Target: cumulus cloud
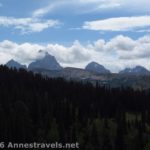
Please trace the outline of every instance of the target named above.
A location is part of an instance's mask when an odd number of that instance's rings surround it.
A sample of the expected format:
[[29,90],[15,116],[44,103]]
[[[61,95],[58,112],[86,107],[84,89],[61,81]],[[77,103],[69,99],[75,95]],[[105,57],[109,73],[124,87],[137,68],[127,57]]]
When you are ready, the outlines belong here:
[[38,52],[39,50],[45,48],[41,45],[28,43],[18,44],[14,42],[6,40],[1,42],[0,43],[0,52],[1,58],[0,63],[6,63],[8,60],[13,59],[14,59],[22,63],[27,64],[36,59],[41,57]]
[[48,52],[56,57],[59,62],[68,64],[71,63],[69,64],[79,63],[77,62],[81,63],[90,59],[90,54],[86,48],[79,43],[79,41],[75,41],[70,47],[66,47],[62,45],[56,44],[48,44],[44,46],[39,44],[26,43],[18,44],[14,42],[6,40],[1,42],[0,43],[0,55],[1,55],[3,59],[0,60],[0,63],[6,63],[8,60],[13,59],[14,59],[20,62],[21,63],[28,64],[31,62],[36,60],[37,59],[44,57],[43,53],[39,53],[39,49],[40,50],[47,52]]
[[131,31],[135,29],[135,30],[147,27],[150,27],[150,16],[135,16],[131,17],[124,17],[112,18],[100,20],[92,21],[88,21],[84,23],[83,28],[84,29],[100,31]]
[[129,53],[126,51],[125,51],[121,53],[120,54],[120,58],[123,59],[129,60],[130,58],[130,60],[143,59],[148,59],[146,60],[150,59],[150,38],[149,36],[145,36],[141,38],[136,41],[136,43],[133,48],[132,48],[130,53]]
[[12,17],[0,16],[0,26],[9,27],[13,27],[15,29],[21,30],[22,35],[23,34],[35,32],[39,32],[43,31],[43,30],[48,28],[57,26],[59,23],[59,21],[57,20],[44,20],[36,18],[16,18]]
[[150,69],[150,65],[149,61],[150,57],[150,36],[147,35],[136,40],[130,38],[122,35],[113,38],[108,41],[103,40],[105,39],[100,39],[96,41],[92,42],[90,42],[86,45],[82,44],[78,41],[76,41],[69,46],[62,45],[60,44],[53,44],[49,43],[45,45],[29,43],[24,43],[20,44],[10,41],[7,40],[0,42],[0,63],[6,63],[9,59],[14,59],[23,64],[27,65],[31,62],[41,58],[44,57],[44,53],[39,53],[39,50],[43,50],[44,52],[48,52],[52,55],[55,56],[59,63],[63,66],[81,67],[81,68],[85,67],[85,65],[91,61],[96,61],[109,69],[114,72],[116,72],[124,68],[125,67],[131,67],[137,65],[142,65],[149,69]]
[[115,37],[108,42],[107,43],[105,46],[106,49],[111,50],[128,51],[132,50],[136,45],[136,41],[135,41],[129,37],[124,36],[120,35],[116,36],[118,37]]
[[90,59],[91,55],[90,57],[90,53],[89,49],[86,48],[82,45],[81,45],[79,41],[75,41],[72,45],[73,46],[67,47],[61,45],[55,44],[56,45],[50,44],[48,44],[47,47],[47,51],[50,53],[54,54],[61,62],[66,63],[75,63],[79,62],[81,63]]

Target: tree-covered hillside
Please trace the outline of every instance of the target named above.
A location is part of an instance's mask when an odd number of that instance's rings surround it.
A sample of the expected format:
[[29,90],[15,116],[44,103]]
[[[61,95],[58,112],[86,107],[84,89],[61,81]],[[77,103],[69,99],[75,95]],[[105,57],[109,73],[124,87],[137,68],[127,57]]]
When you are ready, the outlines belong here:
[[95,87],[91,84],[72,81],[66,81],[62,78],[52,79],[28,72],[22,69],[18,70],[8,68],[4,66],[0,66],[0,140],[6,142],[10,141],[15,142],[56,142],[56,141],[64,143],[79,142],[81,150],[150,150],[150,90],[142,91],[135,91],[130,88],[112,88],[101,86],[97,84]]

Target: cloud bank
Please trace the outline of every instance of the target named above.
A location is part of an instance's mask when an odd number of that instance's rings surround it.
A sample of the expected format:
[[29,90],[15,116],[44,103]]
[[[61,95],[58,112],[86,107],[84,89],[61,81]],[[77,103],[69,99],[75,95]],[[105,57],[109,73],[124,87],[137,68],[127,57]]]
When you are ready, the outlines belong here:
[[88,21],[84,23],[83,28],[84,29],[100,31],[131,31],[140,29],[141,31],[141,28],[150,27],[150,16],[138,16],[136,17],[127,17],[111,18],[102,20],[90,21],[88,23]]
[[71,46],[66,46],[58,44],[53,44],[49,43],[45,45],[36,44],[30,43],[24,43],[20,44],[10,41],[7,40],[0,42],[0,56],[1,58],[0,63],[3,64],[10,60],[10,59],[14,59],[23,64],[27,65],[31,62],[37,59],[44,57],[43,53],[39,53],[39,50],[41,50],[49,52],[50,54],[55,56],[59,63],[64,66],[80,67],[82,68],[88,63],[91,61],[96,61],[110,69],[112,72],[116,72],[120,70],[125,67],[132,67],[136,65],[142,65],[149,69],[150,69],[150,61],[149,63],[150,55],[150,36],[147,35],[136,40],[134,40],[128,37],[121,35],[120,35],[113,38],[107,42],[103,39],[100,39],[96,41],[88,43],[85,45],[81,44],[79,41],[75,41]]

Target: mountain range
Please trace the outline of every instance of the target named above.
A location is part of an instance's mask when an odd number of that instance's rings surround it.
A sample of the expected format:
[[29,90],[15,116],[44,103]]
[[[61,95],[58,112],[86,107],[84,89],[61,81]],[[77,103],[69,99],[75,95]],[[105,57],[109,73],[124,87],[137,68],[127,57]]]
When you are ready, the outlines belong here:
[[49,77],[62,77],[68,80],[69,79],[77,80],[85,82],[90,82],[94,84],[98,82],[101,84],[109,85],[114,87],[123,86],[127,86],[135,88],[150,88],[150,71],[145,68],[142,66],[137,66],[133,68],[126,68],[118,73],[112,73],[107,69],[103,66],[99,64],[96,62],[91,62],[84,68],[86,69],[67,67],[68,68],[63,68],[57,61],[55,57],[47,53],[46,52],[44,57],[33,62],[27,67],[24,65],[22,65],[14,60],[11,60],[5,64],[10,68],[18,68],[16,69],[22,68],[27,69],[34,72],[35,73],[39,73],[45,76],[45,75]]
[[[51,70],[62,70],[63,68],[57,61],[55,57],[47,53],[45,53],[45,55],[42,59],[38,59],[35,61],[29,64],[28,68],[24,65],[22,65],[16,61],[12,59],[6,63],[6,67],[7,66],[10,68],[18,68],[16,69],[22,68],[32,70],[40,69]],[[95,73],[102,74],[110,74],[111,72],[111,71],[107,69],[103,66],[102,65],[97,63],[98,62],[90,62],[85,68],[84,70]],[[137,66],[133,68],[125,68],[125,69],[120,71],[119,74],[123,74],[138,75],[150,75],[150,71],[145,68],[142,66]],[[70,68],[72,67],[67,67]]]
[[150,75],[150,71],[148,70],[142,66],[137,66],[133,68],[127,68],[119,72],[121,74],[126,74],[139,75]]

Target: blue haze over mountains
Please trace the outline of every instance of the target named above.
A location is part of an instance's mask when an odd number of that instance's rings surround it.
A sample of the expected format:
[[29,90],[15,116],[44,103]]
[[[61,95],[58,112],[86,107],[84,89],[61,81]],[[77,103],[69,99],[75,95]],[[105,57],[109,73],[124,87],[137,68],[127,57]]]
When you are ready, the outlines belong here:
[[150,88],[150,71],[145,68],[142,66],[137,66],[133,68],[126,68],[118,73],[111,73],[110,70],[106,69],[105,67],[101,65],[96,62],[90,62],[85,68],[85,69],[69,67],[63,68],[57,61],[55,57],[47,53],[46,52],[44,57],[33,62],[27,67],[24,65],[22,65],[14,60],[10,60],[10,61],[6,63],[6,66],[10,68],[14,68],[19,69],[21,68],[29,70],[47,77],[54,78],[60,77],[65,79],[68,80],[72,80],[85,82],[89,82],[95,85],[98,83],[102,85],[108,85],[112,87],[123,87],[121,86],[127,87],[131,87],[135,89],[146,89]]
[[[51,55],[46,52],[44,57],[41,59],[39,59],[29,64],[29,65],[27,68],[25,65],[21,65],[21,64],[14,60],[13,59],[7,62],[6,65],[7,66],[10,68],[18,68],[16,69],[22,68],[32,70],[38,69],[55,70],[60,70],[64,68],[57,62],[57,61],[55,57]],[[110,70],[106,69],[103,65],[99,64],[98,63],[93,61],[88,64],[87,65],[85,68],[86,71],[94,72],[100,74],[110,74],[111,72]],[[128,74],[135,75],[133,74],[138,75],[150,75],[150,71],[145,68],[142,66],[137,66],[133,68],[126,68],[118,73],[121,74]]]
[[10,68],[14,68],[18,69],[22,68],[26,69],[27,67],[24,65],[22,65],[16,61],[12,59],[6,63],[6,66]]

